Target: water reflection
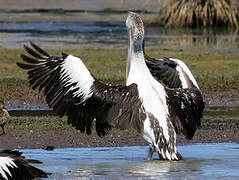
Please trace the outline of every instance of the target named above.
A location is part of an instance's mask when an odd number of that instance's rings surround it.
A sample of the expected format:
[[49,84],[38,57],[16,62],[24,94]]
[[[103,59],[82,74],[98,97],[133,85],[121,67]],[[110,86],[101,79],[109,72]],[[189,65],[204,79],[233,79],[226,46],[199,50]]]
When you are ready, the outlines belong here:
[[181,49],[196,49],[198,48],[206,50],[208,49],[217,50],[225,50],[238,51],[239,39],[238,30],[230,30],[226,28],[215,28],[217,29],[212,28],[202,29],[177,28],[150,27],[146,28],[146,34],[148,34],[145,39],[148,39],[147,43],[156,41],[152,46],[152,47],[156,46],[161,48],[165,48],[174,49],[174,48]]
[[[46,48],[64,49],[67,43],[68,48],[127,48],[127,34],[124,22],[127,13],[115,14],[106,14],[101,12],[97,13],[75,13],[70,14],[57,14],[53,15],[49,13],[33,13],[33,17],[37,19],[28,19],[31,17],[31,13],[27,14],[27,19],[13,21],[5,20],[0,21],[0,47],[9,48],[22,48],[24,44],[30,41],[34,41]],[[147,47],[153,48],[155,47],[169,49],[202,49],[223,50],[238,51],[239,39],[238,31],[234,31],[227,28],[196,29],[184,28],[166,28],[155,26],[150,26],[145,29],[146,35],[146,41]],[[11,13],[4,16],[15,17],[17,15]],[[150,14],[145,14],[144,18],[150,16]]]
[[231,143],[222,143],[218,144],[199,144],[179,145],[178,148],[181,153],[185,157],[184,161],[175,162],[152,160],[154,161],[145,161],[147,147],[137,146],[128,147],[94,148],[74,148],[56,149],[53,151],[47,151],[36,149],[31,149],[21,150],[27,158],[33,158],[43,161],[43,164],[38,165],[38,167],[46,171],[54,173],[50,177],[50,179],[132,179],[211,179],[224,178],[235,179],[239,178],[238,170],[239,164],[239,145]]
[[128,170],[126,170],[131,176],[135,176],[142,177],[142,176],[147,177],[163,177],[169,173],[167,172],[174,171],[173,168],[174,166],[172,165],[176,162],[152,161],[151,162],[147,162],[139,163],[135,164],[132,168],[131,166]]

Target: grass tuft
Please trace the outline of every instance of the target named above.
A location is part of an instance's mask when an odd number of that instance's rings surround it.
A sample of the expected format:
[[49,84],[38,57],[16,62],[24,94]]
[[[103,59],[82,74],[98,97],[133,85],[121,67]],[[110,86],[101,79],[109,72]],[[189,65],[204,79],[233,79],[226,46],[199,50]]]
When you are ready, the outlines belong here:
[[239,28],[238,20],[239,14],[239,2],[236,0],[172,0],[167,2],[165,8],[161,8],[160,12],[150,18],[146,22],[149,24],[160,24],[168,26],[197,27],[211,27],[226,26]]

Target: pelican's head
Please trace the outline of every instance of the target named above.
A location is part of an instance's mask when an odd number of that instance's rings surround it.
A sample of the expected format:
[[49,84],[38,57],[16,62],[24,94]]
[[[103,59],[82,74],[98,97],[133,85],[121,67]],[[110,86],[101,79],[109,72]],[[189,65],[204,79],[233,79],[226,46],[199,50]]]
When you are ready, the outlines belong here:
[[128,16],[126,20],[126,25],[129,35],[130,41],[135,44],[140,44],[142,45],[144,37],[144,29],[143,22],[139,15],[135,13],[131,12],[130,13],[129,11]]
[[143,47],[144,33],[144,29],[143,22],[139,15],[135,13],[131,12],[129,12],[126,21],[126,25],[128,32],[129,40],[128,53],[128,57],[126,67],[126,83],[128,80],[129,73],[131,66],[132,57],[134,54],[138,54],[143,53]]

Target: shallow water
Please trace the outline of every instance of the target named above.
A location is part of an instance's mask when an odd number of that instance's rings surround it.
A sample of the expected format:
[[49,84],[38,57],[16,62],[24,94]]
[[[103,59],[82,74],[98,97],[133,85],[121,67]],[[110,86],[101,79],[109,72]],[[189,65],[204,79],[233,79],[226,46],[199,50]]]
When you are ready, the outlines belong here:
[[26,157],[37,159],[44,163],[36,166],[48,172],[54,173],[50,177],[50,179],[219,179],[239,179],[239,174],[238,170],[239,164],[239,145],[232,143],[221,143],[219,144],[195,144],[181,145],[177,146],[180,153],[184,156],[185,160],[177,162],[163,161],[159,161],[155,153],[154,161],[146,161],[145,158],[147,154],[148,147],[140,146],[123,147],[89,148],[74,148],[56,149],[52,151],[47,151],[39,149],[29,149],[21,150]]
[[[33,12],[31,13],[24,13],[4,12],[0,13],[2,20],[0,18],[0,47],[5,48],[22,48],[24,43],[25,44],[32,40],[45,48],[61,49],[90,48],[126,48],[128,43],[126,27],[124,22],[127,16],[127,12],[117,13],[112,12],[108,13],[102,12],[70,12],[66,13],[62,12],[53,13],[41,12]],[[237,31],[230,30],[226,28],[208,29],[173,28],[165,28],[157,26],[150,26],[145,28],[146,47],[154,48],[175,49],[195,49],[210,50],[233,51],[239,52],[239,35]],[[153,14],[140,14],[145,19]]]

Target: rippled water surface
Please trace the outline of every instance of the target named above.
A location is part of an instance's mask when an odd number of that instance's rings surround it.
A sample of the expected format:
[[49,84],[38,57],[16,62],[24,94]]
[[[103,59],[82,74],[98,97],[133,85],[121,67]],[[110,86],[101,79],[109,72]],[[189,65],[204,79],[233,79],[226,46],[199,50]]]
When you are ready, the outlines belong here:
[[[85,12],[71,12],[67,13],[59,12],[55,13],[39,12],[33,12],[31,13],[4,13],[0,13],[4,20],[0,20],[0,47],[7,48],[21,48],[30,41],[36,42],[45,48],[61,49],[72,48],[127,48],[127,31],[124,22],[127,16],[127,12],[123,13]],[[155,47],[169,49],[184,49],[223,50],[238,51],[239,41],[239,36],[237,31],[230,30],[226,28],[209,29],[165,28],[157,26],[148,26],[145,28],[146,36],[146,46],[153,48]],[[140,14],[145,20],[153,14]]]
[[123,147],[89,148],[74,148],[56,149],[52,151],[47,151],[36,149],[29,149],[21,150],[26,157],[40,160],[44,163],[36,166],[46,171],[53,173],[50,177],[50,179],[117,179],[150,179],[204,179],[239,179],[239,174],[238,170],[239,164],[239,145],[231,143],[221,143],[219,144],[197,144],[181,145],[177,146],[180,153],[184,156],[185,160],[176,162],[162,161],[157,160],[156,153],[153,161],[146,161],[145,158],[147,154],[148,147],[141,146]]

